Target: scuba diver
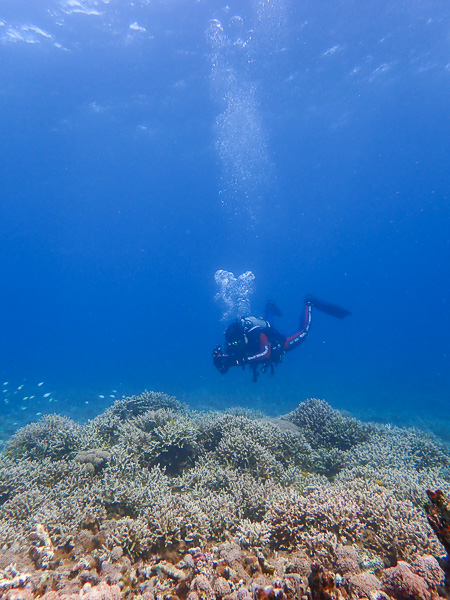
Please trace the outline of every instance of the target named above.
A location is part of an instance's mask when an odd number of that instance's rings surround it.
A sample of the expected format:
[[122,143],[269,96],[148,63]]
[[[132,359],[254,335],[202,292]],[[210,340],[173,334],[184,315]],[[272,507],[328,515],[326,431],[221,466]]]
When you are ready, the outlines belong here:
[[251,316],[238,318],[226,329],[225,336],[226,343],[224,352],[218,344],[213,351],[213,363],[220,373],[225,374],[232,366],[240,366],[244,368],[249,365],[253,374],[253,381],[257,381],[260,366],[263,373],[269,369],[274,374],[274,366],[280,363],[284,354],[295,348],[306,339],[310,329],[312,308],[342,319],[352,313],[343,308],[320,300],[308,294],[305,298],[303,314],[300,319],[299,328],[295,333],[287,337],[283,335],[273,327],[274,316],[281,316],[281,312],[273,301],[269,301],[266,306],[264,318]]

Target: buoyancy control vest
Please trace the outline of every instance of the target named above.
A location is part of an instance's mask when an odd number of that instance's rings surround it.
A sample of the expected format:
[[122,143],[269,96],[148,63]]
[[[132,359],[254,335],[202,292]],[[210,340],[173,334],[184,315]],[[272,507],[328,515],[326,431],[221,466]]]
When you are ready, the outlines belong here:
[[250,347],[255,347],[259,342],[259,337],[261,333],[265,334],[272,346],[277,345],[282,346],[284,345],[285,337],[266,320],[261,317],[250,316],[241,319],[242,326]]

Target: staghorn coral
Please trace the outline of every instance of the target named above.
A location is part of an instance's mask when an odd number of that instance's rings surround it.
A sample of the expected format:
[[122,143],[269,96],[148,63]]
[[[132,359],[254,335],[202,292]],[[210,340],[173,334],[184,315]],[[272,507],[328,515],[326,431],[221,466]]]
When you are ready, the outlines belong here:
[[91,421],[88,428],[90,436],[99,440],[99,446],[108,448],[116,443],[119,436],[119,428],[120,424],[149,411],[156,411],[162,409],[170,410],[178,412],[184,412],[186,407],[174,397],[160,392],[146,391],[138,396],[133,396],[116,400],[111,407],[107,408],[103,413]]
[[423,515],[419,510],[414,508],[410,502],[400,502],[388,490],[358,480],[351,486],[333,485],[313,490],[305,497],[291,490],[269,507],[265,519],[270,528],[273,547],[287,548],[297,546],[314,551],[321,547],[334,555],[338,544],[358,543],[368,548],[382,553],[387,561],[395,561],[397,557],[408,558],[419,552],[437,552],[439,547],[435,537],[431,536]]
[[363,423],[352,417],[346,416],[337,410],[332,408],[325,400],[310,399],[301,403],[298,408],[284,416],[283,419],[290,421],[299,427],[304,433],[309,442],[315,447],[319,446],[343,450],[347,450],[360,443],[368,439],[372,430],[372,426]]
[[214,451],[218,461],[232,468],[250,472],[263,479],[273,479],[279,481],[283,478],[286,469],[291,466],[305,468],[311,467],[312,450],[302,433],[283,429],[271,420],[263,419],[252,420],[246,417],[233,415],[220,415],[213,419],[206,419],[199,424],[205,435],[204,450]]
[[151,467],[157,465],[166,469],[169,475],[176,475],[195,463],[201,451],[201,447],[198,442],[199,432],[186,414],[180,415],[171,410],[160,409],[155,411],[148,411],[118,426],[118,433],[117,448],[124,453],[134,457],[143,466]]
[[261,547],[266,546],[270,543],[270,532],[268,527],[263,523],[251,521],[248,519],[242,519],[238,525],[235,537],[241,548]]
[[351,451],[347,451],[344,460],[345,468],[338,473],[336,480],[344,483],[359,478],[374,482],[381,486],[394,490],[397,498],[410,500],[417,506],[422,506],[425,499],[424,488],[435,488],[441,485],[445,489],[449,489],[449,483],[445,482],[445,470],[449,460],[448,449],[432,435],[413,429],[408,430],[387,426],[380,426],[373,430],[369,440],[354,447]]
[[105,411],[105,414],[110,414],[119,416],[122,422],[130,418],[144,413],[150,410],[167,409],[178,411],[184,411],[186,407],[174,397],[161,392],[145,391],[140,396],[133,396],[117,400],[114,403],[110,408]]
[[6,454],[14,458],[28,458],[36,460],[47,458],[57,459],[71,457],[79,450],[84,449],[89,443],[82,427],[69,418],[53,414],[42,417],[37,423],[32,423],[18,430],[6,444]]
[[104,538],[103,547],[110,551],[109,557],[114,551],[117,555],[117,548],[119,548],[128,555],[134,557],[146,556],[157,541],[157,536],[151,531],[145,518],[141,517],[134,518],[128,517],[124,517],[119,519],[108,519],[104,521],[102,531]]
[[34,524],[38,522],[51,527],[53,533],[58,539],[73,528],[75,522],[81,522],[90,511],[97,512],[99,517],[104,514],[97,499],[89,493],[90,475],[85,465],[72,461],[63,460],[53,461],[47,458],[41,462],[28,460],[20,461],[8,459],[9,469],[6,465],[0,472],[0,480],[7,481],[9,491],[8,498],[0,507],[0,528],[6,540],[26,538],[28,532],[34,530]]

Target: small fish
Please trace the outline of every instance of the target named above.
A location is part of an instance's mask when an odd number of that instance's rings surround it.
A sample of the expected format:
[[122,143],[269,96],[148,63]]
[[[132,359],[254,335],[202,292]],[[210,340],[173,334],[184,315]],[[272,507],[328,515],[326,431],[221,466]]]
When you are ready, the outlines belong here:
[[23,389],[24,385],[22,384],[20,385],[19,385],[17,389],[19,390]]
[[35,413],[36,416],[40,416],[43,414],[40,412]]
[[104,395],[99,395],[98,397],[102,399],[106,398],[105,397]]
[[113,389],[112,391],[113,393],[117,393],[117,390]]
[[21,409],[23,411],[27,410],[27,407],[26,406],[22,406]]
[[38,387],[42,386],[44,383],[43,381],[38,383]]
[[4,388],[3,393],[7,393],[7,391],[9,390],[5,389]]
[[35,397],[35,395],[33,395],[28,398],[30,399],[34,399]]
[[382,487],[388,487],[386,483],[382,480],[376,479],[378,480],[374,480],[374,483]]
[[89,405],[89,401],[85,401],[86,406],[88,403]]
[[111,399],[112,398],[115,398],[115,395],[114,394],[110,394]]
[[24,401],[29,399],[29,397],[23,397],[23,399]]
[[9,383],[10,382],[6,381],[4,382],[3,383],[4,387],[5,386],[9,384]]
[[47,398],[51,396],[51,393],[46,393],[42,396],[45,398]]

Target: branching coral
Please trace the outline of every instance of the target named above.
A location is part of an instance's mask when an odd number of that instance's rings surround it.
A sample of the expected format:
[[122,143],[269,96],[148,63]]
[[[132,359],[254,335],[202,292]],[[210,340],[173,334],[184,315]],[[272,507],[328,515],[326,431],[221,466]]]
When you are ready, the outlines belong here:
[[42,417],[37,423],[32,423],[17,431],[8,442],[6,446],[6,454],[14,458],[29,458],[39,460],[48,457],[54,459],[72,457],[76,451],[84,448],[89,443],[82,427],[68,418],[54,414]]
[[396,427],[382,426],[373,430],[369,440],[354,447],[351,451],[347,451],[344,459],[345,467],[336,477],[336,481],[344,483],[360,478],[386,488],[394,490],[398,499],[408,499],[417,506],[421,506],[425,499],[424,489],[429,488],[435,488],[440,485],[447,489],[449,485],[442,477],[447,477],[444,471],[449,460],[448,449],[434,437],[421,431],[410,429],[406,430]]
[[193,465],[201,452],[201,448],[198,442],[199,432],[187,415],[177,413],[171,410],[161,409],[154,411],[148,411],[128,421],[118,425],[118,434],[117,449],[125,455],[135,459],[140,464],[145,467],[157,465],[167,469],[168,474],[173,475],[179,474],[185,469]]
[[305,547],[311,550],[317,547],[317,542],[325,544],[328,550],[339,543],[357,543],[383,554],[387,562],[413,556],[418,552],[437,552],[439,548],[436,538],[431,535],[423,514],[408,501],[399,502],[390,491],[362,481],[358,481],[351,485],[331,485],[314,490],[305,497],[290,490],[269,508],[265,519],[271,530],[272,542],[276,547],[287,548],[295,546]]
[[229,415],[215,415],[206,417],[198,422],[202,431],[201,439],[205,450],[213,451],[219,462],[232,468],[250,472],[260,478],[267,479],[281,480],[284,476],[285,470],[291,466],[306,468],[311,466],[312,452],[311,448],[301,432],[294,432],[284,429],[271,420],[263,419],[252,419],[243,416]]
[[352,417],[346,416],[331,407],[325,400],[310,399],[301,403],[297,409],[283,417],[299,427],[304,433],[310,443],[315,447],[320,446],[328,448],[336,448],[342,450],[347,450],[369,438],[372,427],[359,421]]
[[161,409],[165,409],[180,412],[185,412],[185,406],[174,397],[160,392],[153,392],[145,391],[143,394],[116,400],[112,406],[107,409],[90,423],[89,429],[90,435],[100,440],[99,446],[104,446],[109,447],[115,444],[119,436],[119,428],[120,424],[149,411],[156,411]]
[[172,397],[150,392],[117,401],[104,413],[83,427],[63,417],[50,416],[17,432],[0,461],[0,533],[9,544],[14,539],[25,540],[37,522],[47,529],[54,547],[71,547],[84,526],[95,523],[95,548],[109,556],[118,547],[130,558],[144,557],[154,549],[205,543],[233,537],[242,547],[263,546],[277,549],[297,547],[333,565],[337,545],[356,543],[393,563],[397,558],[410,558],[417,552],[435,552],[439,547],[419,508],[422,498],[420,487],[425,482],[445,490],[447,483],[441,466],[448,464],[448,451],[434,439],[417,431],[366,425],[335,410],[323,401],[312,400],[304,403],[285,420],[264,418],[260,413],[236,411],[229,413],[189,411]]

